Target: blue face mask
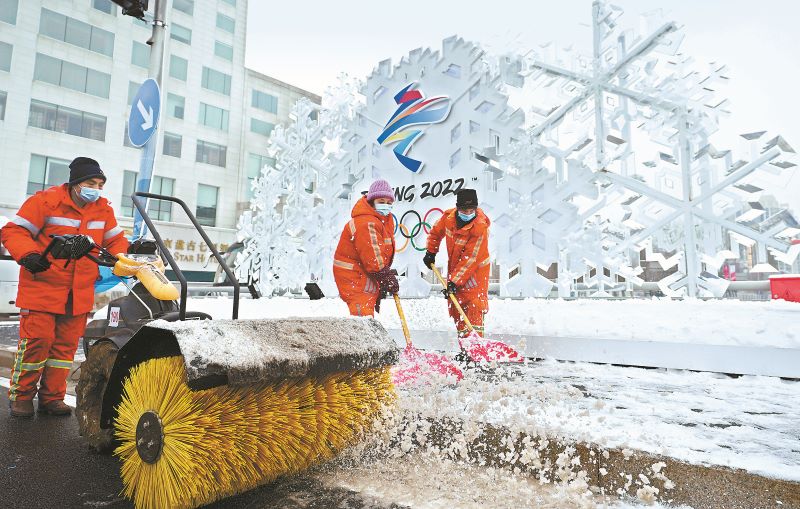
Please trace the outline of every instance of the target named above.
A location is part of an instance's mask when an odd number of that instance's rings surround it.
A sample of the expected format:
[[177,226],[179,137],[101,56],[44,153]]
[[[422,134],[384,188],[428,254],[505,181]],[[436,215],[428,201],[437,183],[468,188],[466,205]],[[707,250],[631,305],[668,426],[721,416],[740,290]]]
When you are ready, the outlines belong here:
[[80,187],[80,191],[79,194],[82,199],[87,202],[91,203],[96,201],[100,198],[101,194],[101,190],[92,188],[84,187]]
[[458,212],[458,217],[463,221],[469,221],[475,218],[476,216],[476,212],[474,212],[470,214],[464,214],[460,212]]
[[386,204],[376,203],[374,206],[377,212],[382,215],[385,216],[389,215],[392,209],[392,204]]

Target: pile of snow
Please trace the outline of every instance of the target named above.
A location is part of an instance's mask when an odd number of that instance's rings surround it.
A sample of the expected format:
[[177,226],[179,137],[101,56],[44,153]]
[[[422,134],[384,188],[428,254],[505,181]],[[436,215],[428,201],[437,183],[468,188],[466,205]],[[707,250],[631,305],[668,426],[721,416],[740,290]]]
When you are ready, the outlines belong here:
[[[782,301],[748,302],[733,300],[702,300],[640,299],[607,301],[589,300],[531,299],[491,299],[489,312],[486,317],[486,332],[491,335],[514,334],[560,337],[571,337],[670,342],[739,346],[763,346],[783,348],[800,348],[800,332],[797,328],[800,304]],[[347,306],[339,298],[328,298],[314,301],[281,297],[255,300],[241,300],[239,318],[259,318],[347,316]],[[403,299],[403,308],[411,330],[453,330],[453,323],[447,312],[446,301],[439,296],[423,299]],[[190,299],[188,309],[207,312],[216,318],[230,318],[231,300],[226,297],[201,299]],[[386,301],[376,318],[388,329],[400,329],[399,317],[391,301]]]

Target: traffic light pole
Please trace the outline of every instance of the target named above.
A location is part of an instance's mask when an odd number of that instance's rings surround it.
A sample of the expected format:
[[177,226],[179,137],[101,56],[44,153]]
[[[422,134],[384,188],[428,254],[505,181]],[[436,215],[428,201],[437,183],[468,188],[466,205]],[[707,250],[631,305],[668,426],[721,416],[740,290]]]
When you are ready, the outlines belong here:
[[[161,91],[162,87],[164,52],[166,33],[166,25],[165,21],[167,0],[154,0],[154,14],[152,34],[151,38],[148,42],[151,46],[148,75],[156,81]],[[143,147],[141,155],[138,181],[135,190],[146,193],[150,192],[154,163],[158,142],[159,123],[152,135]],[[137,208],[134,213],[134,221],[133,240],[146,236],[147,228]],[[148,200],[146,198],[145,205],[146,210]]]

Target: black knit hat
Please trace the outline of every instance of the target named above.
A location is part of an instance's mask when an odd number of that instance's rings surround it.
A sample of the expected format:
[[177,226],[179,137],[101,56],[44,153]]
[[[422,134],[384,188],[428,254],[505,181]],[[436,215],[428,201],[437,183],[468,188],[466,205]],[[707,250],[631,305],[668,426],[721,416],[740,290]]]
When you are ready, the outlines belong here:
[[85,157],[77,157],[69,164],[70,172],[68,184],[72,186],[89,179],[97,177],[103,179],[104,183],[106,181],[106,177],[100,167],[98,162],[93,159]]
[[472,189],[462,189],[457,192],[456,199],[456,207],[460,209],[465,208],[478,208],[478,199],[476,190]]

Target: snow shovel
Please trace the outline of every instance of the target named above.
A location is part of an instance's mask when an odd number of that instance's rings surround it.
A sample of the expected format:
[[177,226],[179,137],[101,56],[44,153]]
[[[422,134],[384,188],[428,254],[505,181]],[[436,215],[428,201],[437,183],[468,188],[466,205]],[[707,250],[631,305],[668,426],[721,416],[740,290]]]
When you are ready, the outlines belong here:
[[473,362],[489,362],[493,361],[506,362],[522,362],[524,357],[515,349],[504,342],[485,339],[477,334],[460,304],[453,293],[447,292],[447,283],[435,266],[431,265],[431,269],[444,288],[451,301],[458,311],[466,325],[469,333],[465,338],[458,337],[459,346]]
[[444,355],[431,352],[423,352],[415,348],[412,343],[406,319],[401,305],[399,296],[395,294],[394,298],[401,323],[406,343],[406,347],[401,354],[397,367],[392,372],[392,380],[395,385],[404,385],[415,382],[421,376],[433,374],[440,375],[444,377],[454,377],[457,383],[463,378],[463,374],[459,367],[452,362]]

